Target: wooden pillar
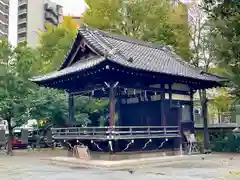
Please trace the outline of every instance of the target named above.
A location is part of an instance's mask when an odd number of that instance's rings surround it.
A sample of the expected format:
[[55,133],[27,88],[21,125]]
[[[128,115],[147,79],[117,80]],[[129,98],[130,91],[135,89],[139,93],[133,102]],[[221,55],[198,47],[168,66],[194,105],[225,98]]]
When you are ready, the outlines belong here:
[[179,119],[178,117],[179,125],[179,131],[180,135],[179,140],[179,154],[182,155],[183,155],[183,139],[182,124],[182,109],[181,105],[178,105],[178,115]]
[[71,125],[74,121],[75,117],[74,106],[74,98],[72,94],[68,94],[68,118],[67,125]]
[[201,101],[202,107],[202,114],[204,129],[204,149],[205,149],[204,151],[208,152],[210,149],[210,140],[209,136],[208,123],[208,119],[207,104],[208,100],[207,97],[206,90],[202,90],[201,92],[202,96],[202,103]]
[[[115,95],[115,84],[114,86],[112,82],[109,87],[109,130],[108,128],[109,132],[109,136],[112,138],[113,138],[114,134],[113,134],[115,123],[115,106],[116,102]],[[109,149],[109,153],[114,153],[116,150],[117,142],[113,139],[110,139],[108,142]]]
[[[161,102],[160,100],[161,106],[161,126],[166,126],[166,119],[164,109],[164,104],[165,96],[165,92],[163,91],[161,91],[160,96]],[[161,89],[164,89],[165,88],[165,84],[161,84]]]
[[115,111],[115,88],[111,83],[109,90],[109,126],[112,127],[114,126],[115,122],[114,123]]
[[[121,104],[122,102],[120,89],[117,88],[115,92],[116,92],[116,97],[117,95],[116,100],[116,108],[118,116],[117,124],[115,121],[115,125],[118,126],[122,126],[121,117]],[[119,141],[115,139],[113,145],[113,151],[114,151],[113,153],[119,152],[120,151],[119,146]]]
[[118,92],[117,103],[116,102],[117,106],[118,119],[117,126],[121,126],[122,125],[121,118],[121,102],[122,104],[121,99],[122,101],[120,92]]
[[191,88],[190,93],[190,110],[191,116],[191,120],[194,124],[194,99],[193,98],[194,92]]
[[172,84],[169,84],[169,100],[170,108],[172,108]]

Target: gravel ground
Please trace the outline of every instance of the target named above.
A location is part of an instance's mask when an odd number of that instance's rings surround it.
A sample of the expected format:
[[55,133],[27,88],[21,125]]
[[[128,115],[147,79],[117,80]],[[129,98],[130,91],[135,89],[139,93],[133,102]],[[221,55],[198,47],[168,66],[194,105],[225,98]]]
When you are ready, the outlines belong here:
[[75,180],[83,179],[94,180],[104,179],[108,180],[134,180],[132,179],[145,180],[147,179],[152,180],[156,179],[171,180],[235,180],[240,179],[240,155],[236,154],[219,154],[188,158],[185,160],[172,161],[174,160],[159,163],[155,163],[145,166],[142,164],[129,169],[116,170],[98,169],[91,169],[72,167],[67,167],[52,165],[47,161],[41,160],[42,158],[55,155],[57,156],[66,154],[61,152],[53,152],[49,153],[43,152],[27,152],[21,153],[17,152],[15,156],[9,157],[0,153],[0,179],[3,180]]

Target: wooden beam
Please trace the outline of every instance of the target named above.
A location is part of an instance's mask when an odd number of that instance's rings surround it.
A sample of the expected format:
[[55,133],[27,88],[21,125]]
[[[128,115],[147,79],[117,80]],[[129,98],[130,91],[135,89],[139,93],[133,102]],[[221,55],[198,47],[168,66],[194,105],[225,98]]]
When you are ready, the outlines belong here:
[[73,95],[69,94],[68,95],[68,116],[69,114],[68,119],[67,125],[71,125],[74,121],[75,119],[74,104],[74,100]]
[[[165,93],[166,92],[162,91],[160,92],[160,96],[161,102],[160,100],[161,105],[160,103],[161,113],[161,126],[166,126],[166,119],[164,111],[164,107]],[[159,88],[163,89],[165,86],[165,84],[160,84],[161,87]]]
[[192,123],[194,120],[194,102],[193,98],[194,92],[191,88],[190,95],[190,107],[191,119]]
[[170,103],[168,104],[170,104],[170,108],[172,108],[172,83],[169,83],[169,99]]
[[[109,98],[109,89],[105,89],[103,88],[99,87],[91,90],[75,92],[70,92],[70,94],[78,96],[91,96],[93,90],[94,92],[94,93],[93,97],[98,98]],[[158,91],[158,90],[154,92],[155,91],[147,91],[147,94],[148,98],[154,95],[160,95],[162,93],[168,93],[169,95],[169,100],[171,99],[172,102],[172,94],[186,95],[190,95],[189,92],[182,91],[176,90],[165,89],[164,91]],[[129,98],[140,97],[140,93],[132,94],[123,94],[123,90],[121,95],[119,92],[118,94],[114,96],[117,98]],[[104,89],[104,91],[102,90]]]
[[[122,88],[133,89],[145,91],[160,92],[168,93],[169,91],[169,89],[167,89],[164,87],[157,88],[146,86],[138,85],[140,86],[128,85],[130,86],[126,85],[121,86]],[[172,93],[176,94],[189,95],[190,95],[190,92],[189,91],[177,90],[172,90]]]
[[117,89],[116,96],[117,102],[116,100],[117,107],[118,119],[117,126],[121,126],[122,125],[121,120],[121,107],[122,101],[121,103],[122,98],[118,95],[120,95],[119,89]]
[[111,85],[110,83],[109,94],[109,125],[111,129],[115,124],[114,120],[115,116],[115,102],[116,104],[115,99],[115,88],[112,83]]

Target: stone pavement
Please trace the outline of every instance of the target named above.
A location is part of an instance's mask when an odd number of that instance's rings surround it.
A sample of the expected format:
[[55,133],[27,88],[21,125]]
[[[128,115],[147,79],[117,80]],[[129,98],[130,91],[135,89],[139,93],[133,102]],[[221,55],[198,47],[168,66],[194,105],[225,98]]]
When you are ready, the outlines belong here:
[[46,156],[38,154],[37,156],[31,155],[25,155],[9,157],[0,154],[0,180],[77,180],[81,179],[94,180],[104,179],[109,180],[133,180],[137,178],[139,180],[153,180],[157,179],[170,180],[235,180],[240,179],[238,172],[240,171],[239,161],[240,163],[240,155],[229,155],[227,154],[202,156],[194,156],[190,158],[183,159],[165,158],[165,160],[161,160],[149,163],[145,166],[143,162],[136,165],[127,164],[128,168],[112,169],[105,168],[103,169],[74,166],[68,166],[67,163],[63,165],[52,165],[50,161],[40,159],[46,159]]

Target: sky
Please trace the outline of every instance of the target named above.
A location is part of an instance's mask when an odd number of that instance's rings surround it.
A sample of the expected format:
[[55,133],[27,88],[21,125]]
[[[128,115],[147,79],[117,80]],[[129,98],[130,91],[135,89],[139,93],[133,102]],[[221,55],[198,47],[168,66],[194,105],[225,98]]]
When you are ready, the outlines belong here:
[[[86,6],[84,0],[52,0],[50,1],[55,2],[63,6],[64,15],[73,15],[77,16],[81,14],[84,10]],[[18,0],[10,0],[10,6],[9,25],[9,41],[12,45],[16,45],[17,41],[17,16]],[[35,0],[30,0],[33,1]]]

